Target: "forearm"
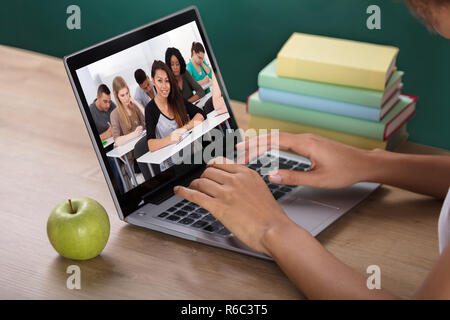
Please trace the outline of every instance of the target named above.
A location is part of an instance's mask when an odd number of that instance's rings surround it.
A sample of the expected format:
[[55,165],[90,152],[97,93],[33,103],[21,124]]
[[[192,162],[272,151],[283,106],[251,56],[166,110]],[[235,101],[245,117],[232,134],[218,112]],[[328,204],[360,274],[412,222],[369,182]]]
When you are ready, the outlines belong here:
[[194,95],[187,100],[192,103],[198,100],[199,98],[200,97],[196,94]]
[[344,264],[330,253],[313,237],[305,230],[291,222],[271,228],[267,231],[263,240],[264,246],[283,271],[309,299],[391,299],[396,298],[383,290],[369,290],[366,285],[366,279],[361,275]]
[[202,66],[205,71],[205,72],[208,76],[209,77],[210,72],[210,68],[207,67],[205,63],[202,63]]
[[383,150],[375,150],[367,153],[367,161],[369,165],[366,181],[371,181],[390,185],[415,192],[432,196],[438,198],[443,199],[447,193],[450,183],[450,156],[436,155],[417,155],[396,153]]
[[105,140],[111,137],[112,135],[112,133],[110,129],[107,130],[101,134],[100,133],[100,138],[101,140]]
[[120,146],[135,138],[136,137],[134,132],[129,133],[129,134],[117,137],[114,141],[115,146]]
[[184,127],[188,130],[192,129],[194,126],[198,124],[204,120],[204,117],[199,113],[197,113],[194,117],[194,118],[189,121]]
[[201,80],[197,82],[201,85],[202,85],[206,84],[210,82],[210,80],[208,76],[206,76]]
[[175,142],[171,141],[171,137],[169,134],[168,136],[158,139],[149,139],[148,141],[148,145],[149,151],[153,152],[158,150],[169,145],[174,143]]

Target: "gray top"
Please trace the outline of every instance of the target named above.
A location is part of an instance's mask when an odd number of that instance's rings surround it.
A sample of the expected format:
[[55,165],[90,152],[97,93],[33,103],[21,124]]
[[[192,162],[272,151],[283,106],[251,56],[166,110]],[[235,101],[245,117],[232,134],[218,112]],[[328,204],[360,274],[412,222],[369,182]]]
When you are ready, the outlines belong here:
[[110,122],[110,116],[112,112],[116,107],[116,106],[113,101],[111,101],[111,105],[108,111],[107,112],[101,111],[96,107],[95,103],[97,99],[95,99],[93,103],[89,106],[90,111],[96,127],[99,134],[101,134],[106,131],[109,127],[108,122]]
[[201,98],[206,95],[204,90],[188,71],[186,69],[186,71],[182,76],[182,80],[183,84],[182,93],[184,99],[188,99],[192,97],[195,93],[196,94]]
[[[148,95],[142,88],[138,86],[135,92],[134,99],[138,102],[145,108],[145,107],[151,100],[151,99]],[[154,87],[152,87],[152,89],[155,96],[156,94]]]

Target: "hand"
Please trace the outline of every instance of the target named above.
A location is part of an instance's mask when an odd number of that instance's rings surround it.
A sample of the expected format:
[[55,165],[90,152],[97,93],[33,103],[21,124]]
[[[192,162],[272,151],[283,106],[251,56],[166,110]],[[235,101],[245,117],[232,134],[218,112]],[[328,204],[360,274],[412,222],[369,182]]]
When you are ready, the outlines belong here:
[[170,139],[171,143],[176,143],[180,141],[182,136],[187,130],[185,127],[181,127],[181,128],[176,129],[170,133]]
[[134,132],[136,137],[138,137],[142,134],[143,130],[143,127],[141,126],[137,126]]
[[176,194],[207,209],[229,230],[239,239],[252,249],[271,255],[263,242],[267,231],[278,226],[291,224],[293,223],[286,215],[273,197],[265,183],[257,172],[242,165],[236,164],[230,160],[222,158],[216,158],[207,167],[199,179],[193,180],[188,188],[178,186],[173,189]]
[[[348,186],[361,181],[367,181],[368,175],[372,170],[370,164],[370,154],[378,150],[368,151],[356,148],[330,140],[317,135],[309,134],[301,134],[279,133],[279,144],[275,144],[281,150],[293,152],[310,159],[311,163],[311,170],[305,172],[285,170],[274,170],[269,175],[269,181],[273,183],[295,185],[305,185],[320,188],[340,188]],[[243,162],[249,162],[248,154],[253,152],[256,156],[255,148],[258,147],[258,154],[261,154],[270,148],[272,135],[263,135],[265,136],[255,137],[249,140],[236,145],[237,150],[245,150],[246,158]],[[261,143],[260,140],[267,141],[267,143]]]

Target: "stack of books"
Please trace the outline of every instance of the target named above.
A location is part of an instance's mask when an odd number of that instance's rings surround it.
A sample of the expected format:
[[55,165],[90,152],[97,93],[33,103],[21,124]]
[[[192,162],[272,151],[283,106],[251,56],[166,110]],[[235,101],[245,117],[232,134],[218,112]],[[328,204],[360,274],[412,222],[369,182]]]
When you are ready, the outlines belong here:
[[402,94],[404,72],[396,69],[396,61],[399,48],[307,34],[294,33],[284,45],[275,59],[260,72],[258,78],[258,91],[247,98],[247,110],[250,115],[249,128],[260,129],[278,129],[282,132],[301,133],[314,133],[347,144],[361,148],[370,149],[379,148],[391,150],[407,138],[406,123],[414,114],[417,97]]

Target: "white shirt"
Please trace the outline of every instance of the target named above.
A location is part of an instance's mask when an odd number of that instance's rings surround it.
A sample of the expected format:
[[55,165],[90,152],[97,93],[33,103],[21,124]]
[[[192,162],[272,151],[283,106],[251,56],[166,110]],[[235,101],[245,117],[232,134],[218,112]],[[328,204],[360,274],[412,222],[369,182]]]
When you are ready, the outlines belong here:
[[444,201],[443,207],[442,207],[438,223],[438,228],[439,246],[441,255],[445,248],[450,242],[450,187],[446,197]]

